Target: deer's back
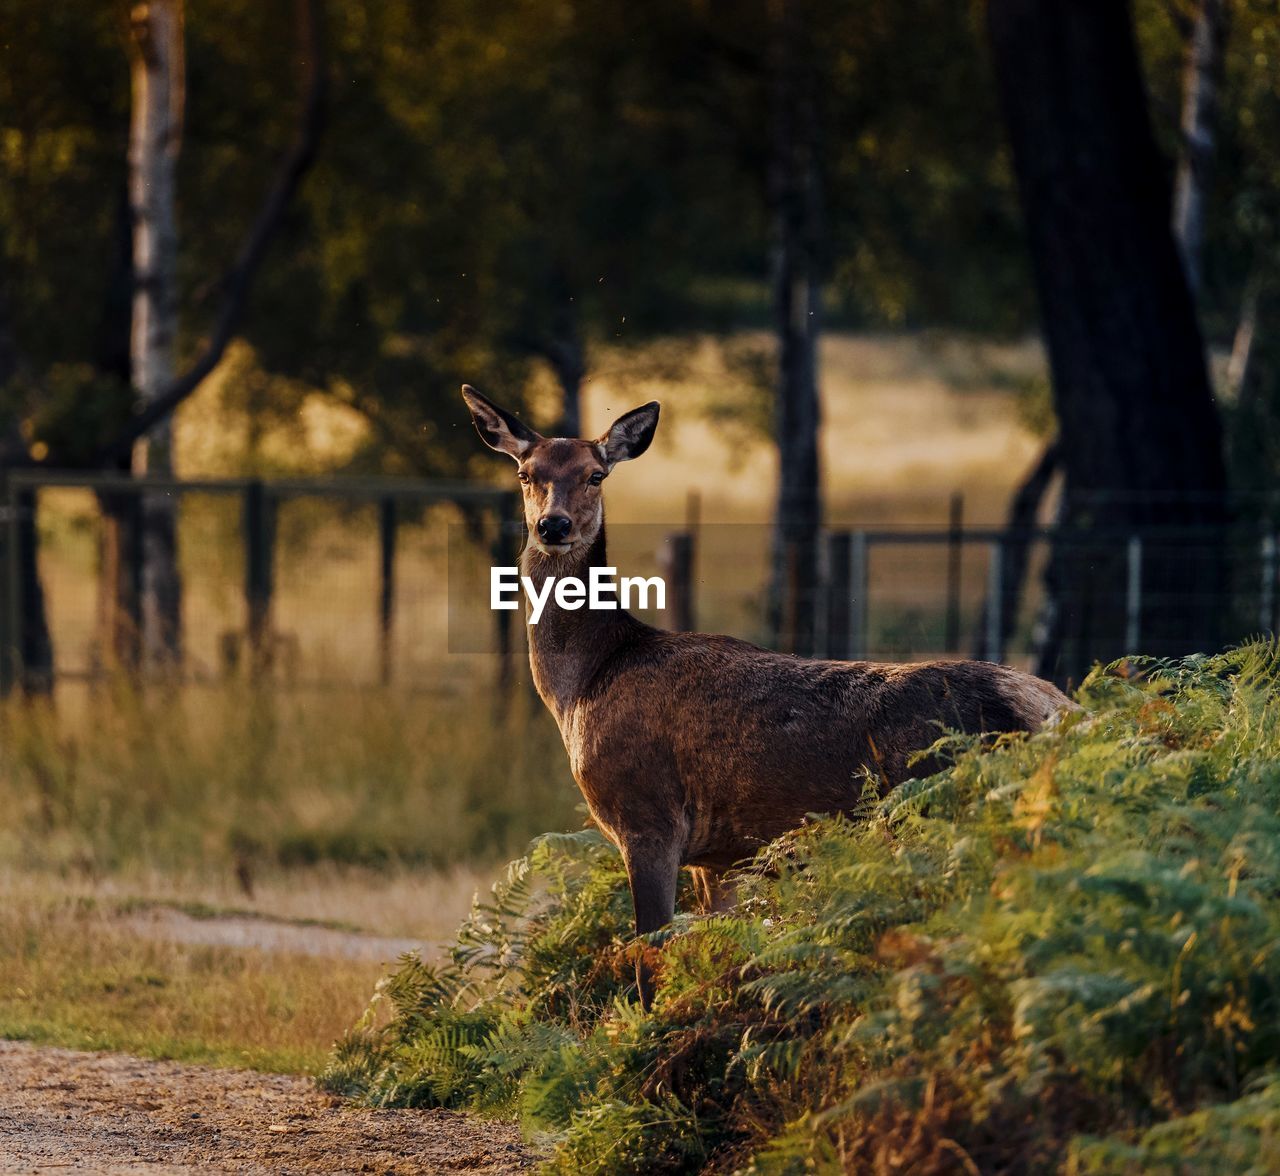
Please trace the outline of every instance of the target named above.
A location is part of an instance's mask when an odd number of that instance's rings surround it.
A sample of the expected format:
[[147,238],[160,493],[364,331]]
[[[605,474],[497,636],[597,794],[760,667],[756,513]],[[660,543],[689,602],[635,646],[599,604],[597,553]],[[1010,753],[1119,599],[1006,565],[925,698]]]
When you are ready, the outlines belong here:
[[807,813],[846,810],[860,798],[866,769],[889,787],[935,769],[928,763],[908,768],[908,760],[948,729],[969,732],[1032,731],[1070,702],[1050,684],[1005,667],[975,662],[934,662],[905,665],[807,660],[774,653],[731,638],[646,630],[618,651],[602,668],[563,729],[574,772],[596,818],[611,836],[679,837],[688,842],[686,862],[727,866],[801,822]]

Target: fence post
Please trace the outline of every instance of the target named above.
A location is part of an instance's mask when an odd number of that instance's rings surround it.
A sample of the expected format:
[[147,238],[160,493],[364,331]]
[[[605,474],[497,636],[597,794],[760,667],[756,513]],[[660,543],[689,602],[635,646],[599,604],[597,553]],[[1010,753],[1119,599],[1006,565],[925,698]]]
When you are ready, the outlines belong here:
[[[513,652],[515,623],[521,614],[519,610],[493,610],[498,661],[496,684],[498,713],[504,714],[510,697],[514,680],[514,665]],[[491,552],[493,566],[513,566],[517,563],[519,542],[522,525],[517,516],[517,499],[515,495],[503,495],[496,508],[496,526]]]
[[694,601],[693,570],[694,548],[692,535],[686,531],[669,534],[666,539],[664,563],[669,579],[671,622],[672,632],[691,632],[694,628]]
[[246,484],[244,495],[245,587],[250,674],[256,676],[266,667],[269,649],[271,600],[273,588],[273,513],[266,489],[261,480],[255,479]]
[[947,548],[948,548],[944,648],[946,653],[954,653],[959,649],[960,615],[960,588],[963,544],[962,537],[964,495],[958,492],[951,494]]
[[393,671],[393,652],[392,643],[395,597],[395,571],[397,528],[397,501],[392,495],[385,495],[378,500],[379,554],[379,660],[380,682],[384,687],[390,684]]
[[985,660],[995,663],[1003,662],[1003,640],[1005,596],[1004,589],[1004,543],[1002,539],[995,539],[992,544],[988,573],[986,623]]
[[1274,532],[1263,535],[1261,542],[1261,573],[1259,619],[1260,631],[1264,632],[1273,631],[1275,624],[1275,600],[1277,541]]
[[848,531],[834,531],[827,535],[826,555],[827,573],[827,599],[824,652],[826,657],[841,660],[851,659],[852,590],[851,586],[852,538]]
[[867,658],[869,638],[868,629],[869,603],[869,547],[867,534],[861,530],[850,535],[849,572],[849,597],[850,601],[849,644],[850,657],[854,660]]
[[3,576],[4,606],[0,620],[3,626],[0,648],[0,692],[7,696],[18,684],[22,606],[19,549],[18,496],[11,480],[6,476],[4,501],[6,508],[4,535],[4,561]]
[[1141,536],[1136,534],[1129,537],[1127,548],[1127,578],[1125,648],[1126,653],[1137,653],[1141,636],[1142,577],[1143,548]]

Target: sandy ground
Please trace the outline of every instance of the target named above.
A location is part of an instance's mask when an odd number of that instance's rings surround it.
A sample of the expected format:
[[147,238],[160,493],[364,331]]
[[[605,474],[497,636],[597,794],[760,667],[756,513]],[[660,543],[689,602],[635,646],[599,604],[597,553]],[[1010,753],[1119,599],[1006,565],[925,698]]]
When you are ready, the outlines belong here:
[[478,1120],[450,1111],[357,1110],[318,1092],[308,1079],[144,1060],[116,1054],[97,1054],[0,1041],[0,1173],[72,1170],[95,1173],[425,1173],[436,1172],[509,1173],[527,1168],[533,1160],[514,1125]]
[[337,956],[391,962],[404,953],[431,947],[416,939],[371,935],[319,926],[290,923],[265,917],[221,916],[214,918],[194,918],[178,910],[157,908],[123,920],[123,925],[140,937],[178,943],[258,949],[327,957]]

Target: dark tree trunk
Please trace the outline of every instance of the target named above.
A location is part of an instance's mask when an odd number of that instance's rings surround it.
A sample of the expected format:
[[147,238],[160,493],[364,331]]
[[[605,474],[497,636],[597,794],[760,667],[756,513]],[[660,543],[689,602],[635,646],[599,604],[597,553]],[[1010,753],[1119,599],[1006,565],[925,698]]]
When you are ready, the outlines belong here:
[[561,336],[553,340],[544,347],[543,351],[555,374],[562,393],[562,406],[559,420],[555,427],[556,434],[562,436],[579,437],[582,429],[581,412],[581,392],[585,374],[585,359],[579,335],[572,324],[567,323]]
[[[22,490],[14,499],[18,514],[16,558],[21,605],[19,619],[20,631],[12,636],[12,648],[0,651],[0,657],[16,659],[14,678],[27,693],[47,693],[52,689],[53,655],[38,561],[38,532],[36,516],[36,494]],[[4,294],[0,289],[0,390],[19,373],[19,353],[12,331]],[[26,461],[26,445],[15,420],[8,423],[0,449],[0,484],[7,470]]]
[[776,430],[780,461],[770,598],[770,624],[778,648],[809,656],[816,651],[819,596],[818,542],[822,516],[819,451],[820,412],[817,350],[821,323],[820,258],[822,223],[818,159],[818,113],[809,20],[800,0],[779,0],[771,65],[772,143],[767,192],[774,229],[772,287],[773,312],[778,343]]
[[108,670],[133,674],[140,668],[142,641],[142,514],[140,497],[137,493],[101,491],[98,497],[103,526],[100,544],[97,634],[97,661]]
[[[1144,547],[1140,643],[1144,652],[1171,656],[1218,645],[1220,639],[1225,473],[1221,422],[1210,387],[1197,320],[1170,225],[1170,195],[1150,125],[1128,3],[1117,0],[989,0],[989,32],[1031,248],[1052,371],[1066,482],[1065,531],[1055,546],[1052,577],[1062,641],[1056,663],[1039,669],[1060,679],[1078,680],[1092,659],[1119,656],[1125,627],[1125,543],[1129,534],[1153,528],[1198,528],[1195,544],[1148,541]],[[1068,542],[1070,533],[1088,532],[1088,542]]]
[[[97,494],[101,520],[97,593],[96,661],[114,670],[135,671],[140,663],[141,613],[139,527],[136,494],[104,492]],[[133,259],[133,231],[128,192],[121,191],[95,348],[95,366],[103,389],[120,398],[123,413],[127,413],[131,397],[131,338],[134,278]],[[113,462],[115,472],[129,474],[131,462],[126,458]]]

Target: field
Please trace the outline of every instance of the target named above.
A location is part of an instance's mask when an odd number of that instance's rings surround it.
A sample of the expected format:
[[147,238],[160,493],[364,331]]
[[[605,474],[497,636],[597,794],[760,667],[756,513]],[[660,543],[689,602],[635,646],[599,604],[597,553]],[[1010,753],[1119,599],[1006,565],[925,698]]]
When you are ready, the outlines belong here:
[[[405,528],[396,635],[397,681],[389,688],[368,685],[375,674],[376,539],[372,514],[301,502],[279,520],[276,629],[300,650],[301,665],[254,690],[225,671],[219,648],[242,624],[240,529],[234,502],[195,498],[181,520],[191,682],[179,690],[83,680],[99,659],[95,641],[97,535],[94,503],[85,491],[49,491],[41,498],[42,566],[61,680],[52,703],[13,700],[0,706],[0,872],[7,906],[0,918],[0,1036],[291,1073],[316,1073],[400,950],[446,940],[490,878],[540,832],[581,828],[583,818],[554,725],[526,692],[500,720],[487,692],[492,660],[445,654],[439,516]],[[825,456],[833,521],[941,522],[949,492],[964,489],[973,520],[999,518],[1007,490],[1038,445],[1020,409],[1043,364],[1034,346],[986,346],[942,337],[844,337],[825,342],[829,406]],[[610,525],[645,559],[644,539],[684,520],[689,491],[698,491],[707,533],[704,625],[748,630],[758,622],[759,584],[741,575],[745,559],[762,557],[774,475],[766,441],[714,411],[712,389],[748,412],[758,391],[741,379],[741,352],[758,356],[766,341],[750,336],[727,347],[712,343],[604,354],[586,389],[587,423],[600,429],[617,410],[656,395],[665,401],[663,430],[655,450],[610,489]],[[316,473],[343,461],[366,440],[360,421],[321,401],[307,402],[294,432],[244,439],[216,378],[179,415],[178,460],[183,474]],[[476,471],[503,477],[467,430],[459,442],[477,448]],[[972,568],[968,597],[981,592],[981,568]]]
[[[1002,737],[994,747],[953,739],[954,767],[867,804],[860,820],[819,820],[770,847],[743,876],[740,905],[731,915],[678,918],[673,929],[634,943],[624,876],[617,853],[593,833],[544,838],[464,924],[447,961],[407,960],[382,983],[367,1016],[341,1044],[324,1079],[330,1088],[375,1105],[463,1107],[495,1115],[517,1114],[554,1144],[547,1170],[566,1172],[804,1171],[1261,1173],[1278,1171],[1280,1149],[1280,649],[1260,643],[1225,655],[1165,664],[1130,662],[1094,672],[1079,694],[1083,709],[1035,736]],[[646,1016],[628,998],[635,952],[645,952],[661,978],[655,1010]]]
[[0,873],[7,901],[0,918],[0,1036],[295,1072],[315,1072],[333,1040],[364,1002],[382,964],[408,948],[440,941],[462,917],[486,872],[545,828],[581,823],[557,732],[540,710],[522,706],[507,719],[509,738],[523,749],[520,763],[493,755],[491,711],[455,700],[363,691],[255,695],[231,686],[187,689],[177,698],[119,687],[49,705],[12,700],[0,712]]
[[[1035,344],[997,344],[924,334],[905,336],[831,335],[824,343],[823,473],[830,524],[903,527],[946,524],[951,494],[964,494],[966,522],[976,525],[1001,522],[1010,493],[1042,445],[1031,425],[1043,394],[1043,357]],[[763,429],[761,390],[743,374],[744,355],[757,365],[769,354],[765,336],[747,335],[721,341],[667,342],[629,351],[604,349],[584,389],[585,432],[602,431],[617,412],[654,397],[663,401],[663,420],[651,452],[609,482],[608,509],[613,550],[629,574],[652,574],[662,538],[685,522],[694,495],[702,525],[697,575],[699,625],[754,638],[763,636],[764,589],[777,461]],[[304,498],[286,502],[277,520],[273,630],[283,653],[277,673],[292,682],[363,683],[378,681],[378,529],[375,503]],[[234,381],[247,376],[234,361],[178,415],[177,466],[186,477],[321,474],[354,458],[371,439],[363,419],[316,393],[306,399],[290,429],[254,431],[242,417]],[[458,513],[443,508],[401,517],[395,597],[394,681],[422,691],[489,681],[491,659],[462,657],[448,648],[447,548]],[[239,501],[197,492],[183,498],[179,525],[188,670],[206,682],[226,674],[226,643],[244,631],[244,554]],[[98,511],[91,492],[58,488],[40,493],[42,573],[60,671],[85,675],[103,660],[96,643]],[[937,651],[940,642],[946,555],[941,548],[878,549],[871,564],[872,628],[881,656]],[[468,427],[460,398],[456,442],[470,458],[476,477],[514,486],[507,463],[486,451]],[[986,581],[986,551],[967,551],[961,586],[966,638],[973,629]],[[533,409],[536,421],[554,419],[555,392],[539,383]]]

